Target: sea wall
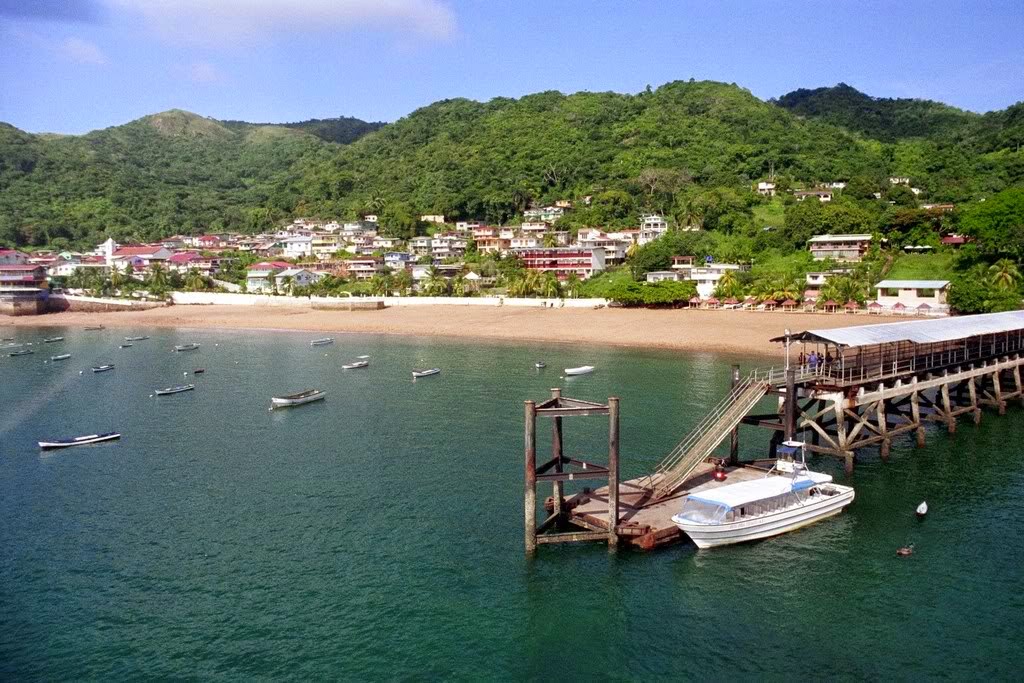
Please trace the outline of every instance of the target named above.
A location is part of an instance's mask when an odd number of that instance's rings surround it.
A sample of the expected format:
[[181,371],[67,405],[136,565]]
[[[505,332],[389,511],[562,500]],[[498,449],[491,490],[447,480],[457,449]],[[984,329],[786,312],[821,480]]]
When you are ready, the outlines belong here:
[[137,300],[93,297],[63,293],[50,295],[47,307],[48,312],[72,311],[77,312],[107,312],[135,310],[145,310],[167,306],[164,302],[143,301]]
[[238,294],[207,292],[173,292],[171,296],[173,302],[178,305],[231,305],[289,307],[340,310],[360,310],[404,306],[486,306],[591,308],[608,304],[606,299],[541,299],[498,297],[468,297],[464,298],[448,297],[296,297],[250,294]]

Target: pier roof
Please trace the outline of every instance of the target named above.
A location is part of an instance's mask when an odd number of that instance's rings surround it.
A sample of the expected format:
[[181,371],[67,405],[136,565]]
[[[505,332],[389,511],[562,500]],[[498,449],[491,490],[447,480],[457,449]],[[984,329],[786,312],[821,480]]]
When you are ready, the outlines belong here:
[[[857,347],[900,342],[911,342],[921,344],[944,342],[984,335],[1024,330],[1024,311],[1010,311],[1008,312],[878,324],[823,330],[810,330],[789,336],[792,341],[805,341],[829,343],[845,347]],[[776,342],[785,342],[787,337],[783,336],[770,340]]]

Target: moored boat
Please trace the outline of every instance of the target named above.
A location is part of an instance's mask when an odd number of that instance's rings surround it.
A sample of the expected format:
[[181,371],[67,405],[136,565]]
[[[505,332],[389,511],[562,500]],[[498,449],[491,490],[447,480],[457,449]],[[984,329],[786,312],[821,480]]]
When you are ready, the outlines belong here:
[[98,325],[94,326],[87,326],[83,328],[84,330],[89,331],[91,331],[102,330],[106,328],[102,325]]
[[575,376],[589,374],[595,370],[594,366],[581,366],[573,368],[566,368],[563,373],[567,376]]
[[56,337],[44,338],[43,342],[46,343],[52,343],[64,341],[64,337],[62,336],[58,336]]
[[294,394],[276,397],[272,397],[272,408],[297,406],[324,399],[326,395],[324,391],[317,389],[310,389]]
[[56,355],[50,357],[50,361],[59,361],[68,359],[72,356],[69,352],[64,354]]
[[153,391],[156,396],[170,395],[190,391],[195,389],[195,384],[189,384],[185,385],[181,385]]
[[48,441],[41,441],[37,443],[41,449],[56,449],[102,442],[119,439],[122,434],[111,431],[110,433],[96,434],[78,437],[71,439]]
[[147,336],[130,336],[128,337],[124,337],[124,342],[131,342],[147,340],[151,337]]
[[[806,526],[838,514],[854,500],[854,488],[833,483],[830,475],[809,471],[803,460],[803,443],[786,442],[778,447],[780,457],[772,471],[763,478],[693,492],[684,499],[682,510],[671,519],[700,549],[733,544],[772,537]],[[800,452],[800,463],[793,458],[796,451]]]
[[335,342],[334,338],[323,338],[319,339],[313,340],[310,343],[311,346],[320,346],[332,344]]
[[438,374],[441,372],[441,368],[431,368],[433,369],[419,370],[413,370],[412,373],[413,378],[418,378],[430,376]]
[[36,352],[30,349],[22,349],[20,350],[9,353],[8,354],[9,357],[14,357],[33,354]]
[[176,352],[193,351],[199,349],[200,344],[196,343],[188,343],[190,344],[178,345],[174,345],[174,351]]
[[367,359],[362,361],[357,361],[350,363],[342,365],[342,369],[345,370],[356,369],[368,367],[369,362]]
[[94,373],[106,372],[114,369],[114,364],[106,364],[104,365],[96,366],[91,368]]
[[119,345],[119,348],[123,349],[126,348],[130,348],[134,345],[131,343],[126,343]]
[[546,363],[542,361],[535,363],[535,368],[540,369],[546,368]]
[[196,368],[193,370],[193,374],[201,374],[205,373],[205,368]]

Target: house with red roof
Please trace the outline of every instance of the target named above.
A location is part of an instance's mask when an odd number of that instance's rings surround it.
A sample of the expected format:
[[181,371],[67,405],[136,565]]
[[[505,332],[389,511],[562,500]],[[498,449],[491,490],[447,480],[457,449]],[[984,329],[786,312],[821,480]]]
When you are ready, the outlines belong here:
[[274,291],[275,287],[275,276],[279,273],[292,268],[292,264],[281,261],[270,261],[257,263],[252,265],[247,273],[246,282],[246,287],[248,292]]
[[158,245],[124,246],[115,250],[111,256],[111,265],[120,265],[122,268],[124,263],[129,263],[136,269],[147,269],[154,263],[166,263],[174,252],[159,244]]
[[0,248],[0,265],[23,265],[29,263],[29,256],[22,252],[12,249],[6,249]]

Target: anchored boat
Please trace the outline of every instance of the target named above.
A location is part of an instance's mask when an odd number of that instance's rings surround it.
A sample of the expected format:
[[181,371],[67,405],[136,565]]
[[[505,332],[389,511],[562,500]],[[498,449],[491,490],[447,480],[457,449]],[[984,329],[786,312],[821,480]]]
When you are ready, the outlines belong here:
[[64,341],[64,337],[60,336],[56,336],[58,337],[44,338],[43,342],[46,343],[52,343]]
[[56,449],[102,442],[119,439],[121,435],[120,433],[110,432],[111,433],[96,434],[78,437],[71,439],[51,441],[42,441],[38,442],[38,446],[42,449]]
[[83,328],[84,330],[89,331],[102,330],[106,328],[102,325],[98,325],[94,326],[87,326]]
[[156,396],[161,396],[175,394],[193,390],[195,389],[195,384],[188,384],[186,385],[181,385],[153,391]]
[[107,365],[96,366],[91,368],[94,373],[106,372],[114,369],[114,364],[105,364]]
[[776,536],[822,520],[839,513],[854,500],[854,488],[833,483],[830,475],[810,471],[806,467],[802,442],[787,441],[778,447],[779,457],[775,466],[764,478],[693,492],[684,501],[682,510],[671,519],[701,549],[733,544]]
[[357,361],[347,364],[342,365],[342,369],[345,370],[364,368],[368,366],[369,362],[368,360],[364,360],[360,361]]
[[65,354],[62,354],[49,357],[51,361],[59,361],[69,359],[71,356],[70,352]]
[[575,376],[589,374],[595,370],[594,366],[582,366],[578,367],[572,368],[566,368],[563,373],[567,376]]
[[316,389],[310,389],[299,393],[277,397],[272,397],[272,408],[287,407],[292,407],[324,399],[326,394],[322,390]]
[[177,345],[173,348],[175,352],[193,351],[199,349],[200,344],[196,343],[189,343],[191,344]]
[[433,369],[421,370],[413,370],[412,373],[413,378],[418,378],[425,377],[438,374],[441,372],[441,368],[431,368]]
[[332,344],[335,342],[334,338],[323,338],[319,339],[313,340],[310,343],[311,346],[320,346]]
[[151,337],[147,336],[131,336],[129,337],[124,337],[124,342],[131,342],[147,340]]
[[537,369],[541,369],[546,368],[546,363],[542,361],[541,362],[537,362],[536,361],[535,366]]
[[21,350],[15,351],[8,354],[9,357],[14,357],[33,354],[35,353],[34,350],[28,349],[23,349]]

